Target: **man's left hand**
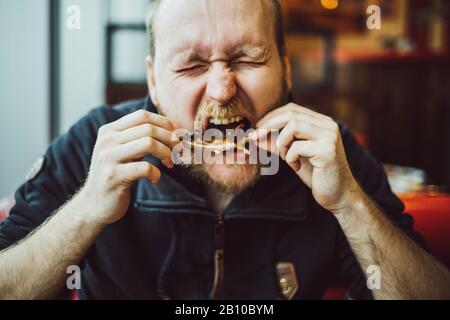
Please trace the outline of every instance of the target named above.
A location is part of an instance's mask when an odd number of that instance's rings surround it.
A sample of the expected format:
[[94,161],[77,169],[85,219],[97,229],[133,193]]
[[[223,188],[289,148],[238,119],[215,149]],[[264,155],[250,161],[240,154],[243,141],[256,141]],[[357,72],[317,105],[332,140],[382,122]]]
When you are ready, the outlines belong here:
[[300,106],[292,103],[274,110],[263,117],[257,124],[257,129],[276,130],[281,130],[277,141],[278,153],[297,174],[304,183],[311,188],[314,198],[321,206],[330,211],[336,213],[344,209],[351,202],[355,192],[359,187],[352,174],[347,161],[338,124],[329,117]]

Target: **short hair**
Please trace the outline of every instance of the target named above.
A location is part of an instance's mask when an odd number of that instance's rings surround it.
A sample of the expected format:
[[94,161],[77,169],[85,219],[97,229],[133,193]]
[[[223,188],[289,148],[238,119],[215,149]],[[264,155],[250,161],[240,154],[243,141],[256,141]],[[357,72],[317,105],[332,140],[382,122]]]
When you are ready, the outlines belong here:
[[[279,54],[282,56],[285,52],[286,49],[283,16],[280,0],[269,0],[272,6],[274,15],[274,23],[275,39]],[[157,12],[160,5],[163,0],[151,0],[147,12],[146,23],[149,45],[149,53],[152,58],[154,58],[156,53],[155,42],[155,21],[157,16]]]

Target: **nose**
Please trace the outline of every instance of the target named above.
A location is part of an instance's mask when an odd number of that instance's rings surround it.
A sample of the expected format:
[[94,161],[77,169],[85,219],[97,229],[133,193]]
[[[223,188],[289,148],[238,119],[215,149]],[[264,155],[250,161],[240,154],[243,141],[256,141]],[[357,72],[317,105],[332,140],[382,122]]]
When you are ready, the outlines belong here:
[[206,93],[207,98],[211,101],[221,105],[225,104],[231,100],[235,96],[236,92],[236,88],[235,77],[234,73],[225,62],[214,62],[211,66],[207,84]]

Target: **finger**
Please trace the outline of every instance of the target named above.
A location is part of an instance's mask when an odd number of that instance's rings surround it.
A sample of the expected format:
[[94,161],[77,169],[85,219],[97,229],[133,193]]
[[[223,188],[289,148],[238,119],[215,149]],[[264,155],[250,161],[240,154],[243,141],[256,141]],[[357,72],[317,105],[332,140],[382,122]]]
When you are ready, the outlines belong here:
[[166,130],[173,131],[173,126],[169,120],[165,117],[145,110],[138,110],[121,118],[118,120],[113,122],[108,125],[112,130],[118,131],[122,131],[132,127],[140,125],[145,123],[149,123],[159,127],[165,128]]
[[296,112],[300,112],[304,114],[307,114],[318,119],[331,119],[330,117],[314,111],[308,108],[298,105],[294,103],[289,103],[289,104],[273,110],[262,118],[273,116],[278,114],[291,111]]
[[311,140],[316,141],[328,138],[332,134],[314,124],[301,120],[291,120],[281,132],[278,138],[277,143],[281,157],[284,159],[292,143],[296,140]]
[[161,173],[159,169],[153,165],[146,161],[139,162],[132,162],[120,165],[118,168],[118,176],[121,181],[128,181],[130,184],[135,181],[146,178],[150,180],[154,184],[158,183],[161,177]]
[[332,121],[332,118],[331,118],[327,116],[316,112],[312,110],[298,105],[293,103],[290,103],[285,106],[275,109],[267,114],[262,118],[259,120],[258,124],[263,123],[272,117],[277,116],[280,114],[287,113],[291,113],[308,115],[318,120],[323,120]]
[[320,143],[311,141],[294,141],[286,154],[285,160],[288,165],[296,172],[301,169],[301,163],[302,158],[310,158],[314,157],[320,153],[321,145]]
[[323,147],[321,143],[320,142],[312,141],[296,141],[292,143],[292,144],[286,155],[286,161],[290,161],[294,160],[295,157],[310,158],[320,155]]
[[266,118],[262,121],[257,123],[257,127],[261,129],[266,128],[281,129],[286,126],[288,122],[296,119],[308,122],[323,129],[331,131],[335,129],[336,125],[332,119],[328,120],[329,119],[319,118],[315,117],[297,110],[298,111],[291,111],[293,110],[275,114],[270,117]]
[[123,144],[146,137],[151,137],[172,148],[180,141],[177,138],[173,136],[173,132],[168,130],[164,128],[158,127],[148,123],[146,123],[138,126],[132,127],[118,133],[117,142]]
[[252,137],[252,139],[251,143],[256,143],[257,147],[260,149],[266,150],[272,153],[279,154],[279,151],[277,145],[277,139],[279,135],[278,129],[277,131],[273,130],[271,131],[263,129],[265,133],[260,135],[261,136]]
[[148,155],[151,155],[161,160],[163,160],[163,164],[169,168],[172,168],[174,165],[172,161],[171,154],[171,149],[167,146],[163,144],[155,139],[150,137],[146,137],[124,144],[120,145],[115,152],[115,160],[122,162],[131,161],[142,158]]
[[261,142],[267,140],[270,136],[275,134],[278,136],[281,130],[277,129],[260,128],[255,130],[249,135],[249,139],[255,141]]

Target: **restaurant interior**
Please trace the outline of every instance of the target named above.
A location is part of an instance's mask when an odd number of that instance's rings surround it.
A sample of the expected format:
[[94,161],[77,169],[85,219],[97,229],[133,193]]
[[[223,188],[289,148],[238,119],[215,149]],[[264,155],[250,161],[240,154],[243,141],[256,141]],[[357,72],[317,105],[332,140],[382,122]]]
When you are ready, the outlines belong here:
[[[438,258],[450,267],[450,0],[282,0],[288,50],[293,71],[294,95],[297,103],[333,117],[347,124],[357,138],[385,167],[392,189],[404,202],[407,210],[415,219],[417,228],[424,236]],[[43,103],[44,117],[42,147],[64,132],[83,114],[98,103],[113,104],[147,95],[144,59],[147,52],[147,44],[144,20],[147,1],[102,0],[90,5],[90,1],[69,1],[80,5],[84,19],[81,33],[60,28],[66,16],[65,8],[70,2],[49,0],[41,22],[47,26],[41,32],[46,41],[45,54],[46,68],[42,70],[47,95]],[[23,167],[17,173],[11,169],[16,163],[2,159],[1,172],[3,179],[0,196],[0,219],[5,218],[13,202],[12,195],[30,166],[42,150],[23,156],[20,146],[1,139],[0,148],[23,158]],[[371,29],[370,22],[377,13],[368,9],[373,5],[380,9],[380,25]],[[6,117],[6,106],[2,106],[0,111],[1,127],[11,128]],[[76,85],[71,82],[76,70],[81,70]],[[8,63],[21,63],[10,55]],[[335,298],[340,292],[331,292],[327,298]],[[7,75],[2,75],[0,83],[5,83]],[[26,140],[21,147],[26,148],[31,143]],[[3,129],[2,136],[12,134]],[[0,94],[7,96],[5,86]],[[83,38],[83,32],[91,33]]]

